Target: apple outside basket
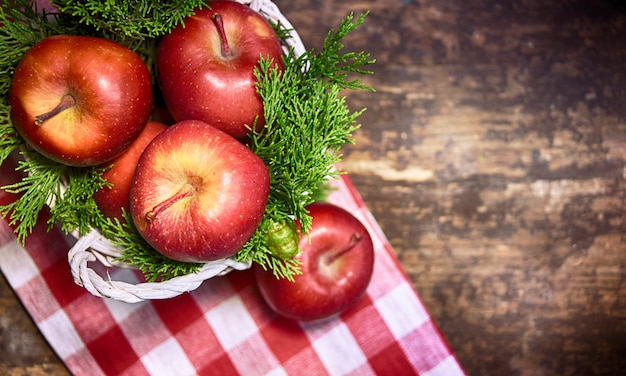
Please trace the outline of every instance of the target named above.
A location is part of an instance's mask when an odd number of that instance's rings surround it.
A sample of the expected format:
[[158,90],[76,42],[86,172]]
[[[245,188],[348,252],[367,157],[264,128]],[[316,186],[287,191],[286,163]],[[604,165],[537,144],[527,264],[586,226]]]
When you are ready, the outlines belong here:
[[[158,282],[144,282],[135,284],[123,281],[111,280],[110,276],[104,277],[91,267],[89,263],[99,263],[105,267],[133,268],[133,266],[114,260],[121,255],[121,249],[108,240],[96,229],[83,236],[74,235],[78,239],[67,255],[74,281],[95,296],[107,298],[132,303],[153,299],[164,299],[171,298],[196,289],[206,280],[218,276],[224,275],[234,270],[244,270],[251,267],[251,262],[238,262],[231,258],[221,259],[203,264],[197,273],[189,274]],[[283,40],[285,53],[292,47],[297,57],[305,52],[305,48],[299,36],[290,23],[281,13],[277,6],[271,0],[236,0],[247,5],[267,19],[275,23],[279,22],[284,27],[290,31],[290,37]]]

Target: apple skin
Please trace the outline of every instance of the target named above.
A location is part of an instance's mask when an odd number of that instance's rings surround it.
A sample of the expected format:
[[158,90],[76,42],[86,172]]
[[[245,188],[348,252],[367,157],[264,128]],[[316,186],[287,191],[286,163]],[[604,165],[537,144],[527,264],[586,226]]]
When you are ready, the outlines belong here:
[[[306,235],[300,235],[299,247],[301,251],[296,257],[301,263],[302,274],[294,276],[294,281],[276,278],[272,272],[257,265],[253,268],[256,282],[262,296],[269,306],[279,315],[299,321],[313,321],[325,319],[345,311],[361,299],[371,279],[374,261],[373,243],[367,230],[362,223],[345,209],[330,203],[318,202],[307,207],[312,218],[312,228],[307,239]],[[346,250],[332,262],[327,261],[341,249]]]
[[166,257],[183,262],[206,262],[233,256],[245,244],[255,231],[263,216],[269,193],[270,179],[267,167],[260,158],[239,141],[209,124],[194,119],[176,123],[155,137],[142,154],[138,162],[131,188],[131,217],[137,229],[149,244]]
[[[94,166],[111,160],[123,152],[141,132],[148,120],[152,105],[152,85],[149,71],[139,56],[120,44],[97,37],[58,35],[45,38],[32,47],[19,62],[13,75],[8,97],[11,108],[11,119],[17,131],[34,150],[55,161],[72,166]],[[36,117],[49,112],[58,106],[63,98],[73,98],[76,103],[37,125],[35,121]]]
[[[257,116],[257,128],[264,124],[262,100],[256,92],[254,70],[261,56],[272,58],[276,66],[283,67],[282,57],[283,53],[279,39],[270,24],[261,15],[244,5],[234,1],[211,1],[208,8],[196,11],[196,14],[184,20],[184,26],[180,25],[162,38],[158,47],[156,60],[159,84],[162,90],[168,109],[176,121],[195,119],[207,122],[240,140],[245,140]],[[216,14],[221,14],[227,41],[232,52],[231,56],[222,56],[221,40],[212,17]]]
[[130,190],[131,184],[139,158],[147,146],[154,138],[169,126],[160,122],[153,121],[149,121],[141,133],[129,147],[120,155],[111,161],[106,163],[101,167],[111,167],[102,174],[103,178],[113,185],[111,186],[102,188],[94,194],[94,199],[97,205],[104,215],[110,218],[116,218],[123,222],[125,221],[122,214],[122,209],[130,214]]

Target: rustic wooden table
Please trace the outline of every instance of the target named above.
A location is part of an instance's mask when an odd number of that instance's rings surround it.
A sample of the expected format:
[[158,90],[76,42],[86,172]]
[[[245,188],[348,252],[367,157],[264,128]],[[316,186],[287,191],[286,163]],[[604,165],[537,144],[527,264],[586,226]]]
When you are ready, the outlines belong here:
[[[364,127],[356,133],[356,144],[345,148],[344,165],[389,239],[414,286],[467,372],[473,375],[619,374],[626,366],[626,228],[624,200],[626,178],[626,7],[622,1],[546,0],[493,1],[489,0],[405,0],[381,1],[276,0],[309,47],[319,49],[323,36],[350,12],[372,11],[364,25],[345,42],[349,49],[370,51],[377,60],[374,74],[365,81],[378,89],[378,93],[348,93],[351,106],[369,108],[360,120]],[[4,279],[0,278],[0,374],[60,374],[67,372],[36,329]]]

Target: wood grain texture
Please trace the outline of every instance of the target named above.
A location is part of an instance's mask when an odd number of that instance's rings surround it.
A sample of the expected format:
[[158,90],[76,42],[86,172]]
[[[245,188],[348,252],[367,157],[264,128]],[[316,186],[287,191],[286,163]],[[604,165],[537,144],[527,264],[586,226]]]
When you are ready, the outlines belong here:
[[[346,49],[370,51],[377,60],[375,74],[364,79],[378,91],[347,93],[351,107],[368,107],[354,145],[346,146],[343,164],[385,232],[415,288],[469,375],[614,375],[626,367],[626,223],[623,218],[626,175],[626,7],[621,1],[545,0],[494,1],[490,0],[395,0],[385,1],[275,0],[299,32],[307,46],[319,50],[325,34],[350,12],[371,11],[364,25],[345,41]],[[0,278],[1,373],[60,372],[63,368],[37,332],[4,280]]]
[[23,376],[64,375],[69,374],[64,365],[47,343],[9,286],[4,276],[0,274],[0,375]]

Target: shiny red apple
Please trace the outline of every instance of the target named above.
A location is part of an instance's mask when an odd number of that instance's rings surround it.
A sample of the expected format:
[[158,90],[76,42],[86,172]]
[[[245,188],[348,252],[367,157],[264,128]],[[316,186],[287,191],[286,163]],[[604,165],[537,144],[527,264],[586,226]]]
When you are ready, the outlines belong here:
[[138,55],[122,45],[102,38],[67,35],[58,35],[43,39],[30,49],[18,63],[10,85],[9,98],[11,119],[16,129],[31,147],[48,158],[72,166],[93,166],[112,160],[126,149],[141,132],[148,120],[152,105],[152,85],[150,75],[146,65]]
[[373,244],[367,229],[359,220],[346,210],[333,204],[320,202],[307,206],[312,218],[312,228],[308,236],[301,236],[299,243],[300,253],[295,257],[301,261],[302,274],[294,276],[294,281],[276,278],[271,271],[255,266],[254,271],[256,281],[263,298],[274,311],[285,317],[301,321],[310,321],[324,319],[344,311],[354,305],[364,294],[372,276],[374,260]]
[[271,25],[258,13],[247,6],[234,1],[210,1],[208,7],[187,18],[169,34],[164,36],[160,42],[157,53],[157,62],[158,80],[168,108],[173,117],[177,121],[193,119],[205,121],[241,140],[245,138],[258,117],[257,127],[264,123],[262,101],[256,92],[254,70],[262,56],[273,60],[281,68],[283,53],[280,42]]
[[111,186],[102,188],[94,194],[94,199],[97,205],[104,215],[110,218],[116,218],[123,222],[122,208],[130,214],[130,190],[131,184],[139,158],[146,147],[155,137],[167,128],[167,125],[154,121],[149,121],[143,130],[134,142],[119,156],[110,162],[105,163],[106,167],[113,165],[103,173],[103,178],[111,184]]
[[263,216],[268,197],[270,180],[268,170],[262,160],[242,143],[211,125],[194,119],[176,123],[155,137],[142,154],[138,162],[131,188],[131,217],[139,232],[149,244],[166,257],[183,262],[206,262],[231,256],[240,250],[257,228]]

